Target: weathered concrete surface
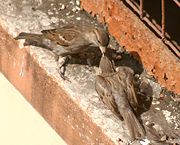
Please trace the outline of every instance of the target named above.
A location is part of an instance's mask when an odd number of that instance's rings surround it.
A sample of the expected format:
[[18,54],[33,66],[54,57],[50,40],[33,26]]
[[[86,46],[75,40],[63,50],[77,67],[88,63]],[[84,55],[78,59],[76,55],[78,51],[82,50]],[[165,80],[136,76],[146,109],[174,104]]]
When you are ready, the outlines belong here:
[[[47,51],[37,47],[22,47],[22,41],[16,41],[12,38],[22,31],[31,32],[40,32],[40,30],[50,28],[69,23],[90,23],[93,25],[97,25],[96,21],[84,12],[80,11],[78,6],[74,0],[69,1],[63,0],[61,2],[54,0],[43,2],[39,0],[23,1],[17,0],[9,1],[1,1],[0,6],[0,25],[3,27],[0,27],[0,70],[20,91],[26,98],[40,113],[49,123],[64,139],[69,144],[77,145],[92,144],[103,144],[107,145],[116,144],[126,144],[129,140],[127,133],[128,133],[122,122],[117,118],[100,102],[98,97],[94,90],[94,78],[97,68],[95,67],[90,70],[88,69],[87,65],[70,64],[67,68],[66,75],[70,78],[71,82],[67,82],[60,79],[57,70],[57,66],[53,54]],[[180,116],[172,116],[173,113],[169,114],[169,112],[177,112],[178,113],[178,107],[173,108],[174,102],[164,105],[156,111],[156,108],[160,106],[158,104],[154,110],[150,109],[151,113],[149,115],[143,114],[143,121],[153,122],[164,121],[163,127],[169,126],[166,120],[172,119],[169,133],[170,132],[175,129],[179,129],[180,123],[178,121]],[[151,82],[153,89],[153,97],[160,97],[161,91],[161,87],[157,83]],[[162,110],[167,111],[166,105],[168,107],[169,111],[166,116],[162,114]],[[162,115],[162,118],[156,121],[157,115]],[[137,68],[137,63],[135,62],[132,67]],[[130,62],[130,57],[127,57],[126,62]],[[136,72],[142,73],[143,70],[141,65],[141,70]],[[124,56],[121,62],[124,66]],[[166,98],[170,99],[169,94]],[[163,99],[160,104],[165,102]]]
[[[122,126],[122,122],[111,113],[99,100],[94,88],[94,78],[95,72],[91,72],[83,66],[77,65],[70,65],[67,69],[67,74],[71,81],[72,82],[65,82],[58,76],[57,67],[53,54],[48,51],[35,47],[23,47],[22,44],[12,38],[22,31],[40,32],[40,30],[45,29],[52,28],[52,26],[57,26],[62,23],[64,24],[68,23],[62,18],[47,16],[49,11],[49,14],[58,12],[55,1],[45,3],[38,6],[37,3],[42,1],[18,1],[20,0],[13,1],[10,0],[6,1],[0,1],[0,47],[0,70],[8,79],[25,97],[38,111],[49,123],[63,138],[67,143],[72,145],[99,144],[109,145],[114,144],[124,144],[128,142],[127,130]],[[72,21],[74,20],[79,21],[80,10],[71,14],[68,13],[72,11],[66,9],[67,13],[66,17],[72,17],[72,19],[66,19]],[[42,10],[34,10],[37,6],[40,9],[42,6]],[[60,2],[58,7],[63,7]],[[47,14],[43,11],[47,10]],[[85,19],[82,23],[86,23]],[[59,14],[59,17],[63,16]],[[53,21],[57,19],[57,22]]]
[[98,0],[100,1],[92,0],[81,0],[82,7],[87,11],[93,15],[97,15],[97,16],[101,22],[106,22],[108,25],[108,29],[111,34],[115,37],[117,41],[129,51],[137,52],[138,53],[143,64],[146,69],[147,69],[148,73],[153,75],[157,78],[161,85],[165,86],[170,90],[180,94],[180,73],[179,75],[180,69],[180,60],[174,56],[163,42],[145,26],[137,16],[123,4],[123,1],[117,0]]

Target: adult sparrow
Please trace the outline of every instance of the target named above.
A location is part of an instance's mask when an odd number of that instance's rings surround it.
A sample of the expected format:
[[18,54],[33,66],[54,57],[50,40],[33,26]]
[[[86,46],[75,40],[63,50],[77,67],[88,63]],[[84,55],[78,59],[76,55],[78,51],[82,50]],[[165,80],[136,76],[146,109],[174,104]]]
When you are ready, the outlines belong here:
[[103,55],[100,61],[99,67],[101,72],[100,75],[96,75],[95,88],[101,99],[108,108],[122,120],[124,120],[129,132],[132,139],[140,139],[144,137],[145,135],[145,131],[144,129],[136,117],[134,113],[134,108],[136,109],[138,105],[138,101],[135,92],[133,82],[133,70],[127,67],[120,67],[116,72],[111,62],[106,55]]
[[[24,45],[32,45],[37,46],[51,50],[57,57],[58,66],[60,71],[59,72],[63,79],[64,77],[64,66],[68,59],[70,55],[78,54],[86,51],[91,48],[93,49],[98,46],[102,53],[106,53],[106,47],[108,46],[109,42],[109,36],[107,32],[103,29],[99,27],[95,27],[84,25],[68,25],[56,29],[44,30],[41,31],[41,34],[35,34],[22,32],[14,39],[25,39],[25,41]],[[63,71],[61,70],[63,67]]]

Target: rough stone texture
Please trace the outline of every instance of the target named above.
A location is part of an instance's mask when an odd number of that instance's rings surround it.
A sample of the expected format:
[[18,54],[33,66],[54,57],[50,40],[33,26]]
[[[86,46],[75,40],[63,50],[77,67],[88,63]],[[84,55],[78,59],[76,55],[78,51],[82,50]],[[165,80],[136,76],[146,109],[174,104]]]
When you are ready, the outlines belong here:
[[123,1],[117,0],[100,0],[98,1],[94,0],[81,0],[82,7],[87,11],[93,15],[97,15],[97,16],[101,22],[107,22],[109,32],[115,37],[117,41],[129,51],[137,52],[139,54],[140,58],[139,58],[142,62],[145,68],[147,69],[148,73],[153,75],[157,78],[161,85],[165,86],[170,90],[180,94],[180,74],[179,76],[180,68],[180,63],[179,59],[174,56],[170,51],[166,45],[164,45],[162,41],[146,27],[136,15],[123,4]]
[[[68,144],[76,145],[93,144],[102,144],[107,145],[116,144],[127,143],[128,139],[127,130],[122,126],[122,122],[109,111],[100,101],[94,89],[94,80],[95,72],[91,72],[84,66],[74,64],[68,66],[67,70],[67,74],[71,81],[72,82],[63,81],[59,76],[56,63],[53,54],[48,51],[35,47],[23,47],[23,40],[19,42],[13,39],[19,33],[23,31],[30,32],[39,32],[43,29],[48,29],[63,24],[67,24],[67,20],[73,23],[75,20],[78,24],[79,18],[84,23],[95,23],[89,19],[83,21],[84,18],[80,12],[78,7],[76,7],[77,11],[72,13],[72,11],[65,9],[64,12],[69,19],[64,19],[61,14],[61,10],[58,10],[59,7],[63,8],[63,1],[60,3],[56,1],[52,1],[41,3],[41,1],[23,1],[19,0],[13,1],[9,0],[7,1],[1,1],[0,6],[0,26],[0,70],[8,79],[15,86],[49,123],[63,138]],[[70,1],[69,5],[72,9],[74,1]],[[51,12],[52,12],[53,16],[47,14]],[[60,18],[56,17],[56,12]],[[56,18],[57,22],[53,22]],[[119,138],[122,140],[119,143]]]
[[[1,39],[0,51],[1,65],[1,70],[5,75],[23,94],[26,98],[38,111],[51,125],[65,140],[69,144],[78,145],[83,144],[97,144],[101,143],[109,145],[114,144],[112,140],[106,137],[101,128],[97,126],[85,112],[89,111],[89,113],[91,112],[97,120],[101,120],[97,111],[97,107],[93,108],[87,104],[83,109],[79,107],[80,103],[78,100],[79,94],[77,88],[75,93],[72,98],[67,95],[59,79],[50,77],[44,69],[40,66],[36,57],[40,57],[44,55],[38,53],[34,54],[34,57],[30,56],[30,52],[34,53],[28,48],[19,49],[16,41],[12,39],[12,37],[8,35],[0,27],[0,38],[3,38],[3,40]],[[73,87],[74,83],[70,84],[66,84],[70,87]],[[95,104],[99,100],[95,97]],[[79,84],[76,84],[76,87],[80,87]],[[88,109],[88,111],[83,111],[84,109]],[[112,124],[115,121],[111,120]],[[51,67],[53,65],[47,64]],[[88,99],[87,97],[83,99]],[[116,128],[118,130],[117,125]]]
[[[96,74],[97,67],[95,66],[90,69],[87,65],[69,64],[67,67],[66,75],[70,78],[71,82],[63,81],[59,76],[55,59],[52,53],[41,48],[35,47],[23,47],[23,41],[16,41],[11,37],[15,37],[19,32],[40,32],[40,30],[52,28],[61,25],[69,23],[90,23],[93,25],[98,25],[97,21],[86,13],[79,8],[78,1],[70,0],[72,1],[62,0],[61,2],[54,0],[48,1],[34,0],[28,1],[14,0],[2,1],[0,0],[0,66],[0,70],[16,87],[50,124],[64,139],[69,144],[77,145],[92,144],[102,144],[106,145],[117,144],[127,144],[129,140],[128,132],[124,124],[107,109],[99,99],[94,89],[94,78]],[[177,121],[180,119],[178,103],[170,99],[171,94],[167,95],[164,100],[158,100],[164,98],[164,93],[162,97],[161,96],[162,89],[160,85],[149,79],[147,79],[145,74],[145,80],[152,86],[145,89],[150,90],[149,97],[153,97],[155,99],[151,107],[146,109],[150,109],[142,115],[143,123],[150,122],[159,124],[165,131],[172,132],[172,130],[180,128],[180,122]],[[122,65],[127,65],[127,62],[131,64],[130,66],[136,70],[135,72],[139,74],[143,73],[143,68],[142,64],[138,69],[138,63],[132,59],[126,52],[122,57],[122,61],[118,62]],[[163,116],[161,118],[157,119],[159,115]],[[163,127],[161,124],[163,118]]]

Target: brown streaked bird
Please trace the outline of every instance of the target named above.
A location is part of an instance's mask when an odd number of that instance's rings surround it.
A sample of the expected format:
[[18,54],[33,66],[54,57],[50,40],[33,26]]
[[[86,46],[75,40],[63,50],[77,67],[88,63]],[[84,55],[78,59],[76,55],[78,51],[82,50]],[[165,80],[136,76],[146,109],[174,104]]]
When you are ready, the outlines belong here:
[[[84,25],[69,25],[55,29],[45,30],[41,31],[42,34],[35,34],[22,32],[14,39],[25,39],[25,41],[24,45],[32,45],[37,46],[51,50],[56,56],[58,64],[59,70],[59,72],[62,78],[64,78],[64,66],[68,59],[71,55],[80,53],[84,51],[86,51],[91,47],[99,47],[102,53],[106,53],[106,47],[108,46],[109,42],[109,36],[107,32],[103,29],[99,27],[95,27]],[[61,70],[63,67],[63,71]]]
[[135,116],[133,108],[137,109],[136,108],[138,105],[138,103],[133,84],[133,70],[127,67],[120,67],[118,71],[115,71],[115,70],[111,62],[106,55],[103,55],[101,59],[99,67],[101,72],[100,75],[97,75],[95,83],[95,88],[100,97],[104,103],[108,108],[122,120],[124,120],[129,132],[132,139],[140,139],[144,137],[145,135],[145,131],[143,127]]

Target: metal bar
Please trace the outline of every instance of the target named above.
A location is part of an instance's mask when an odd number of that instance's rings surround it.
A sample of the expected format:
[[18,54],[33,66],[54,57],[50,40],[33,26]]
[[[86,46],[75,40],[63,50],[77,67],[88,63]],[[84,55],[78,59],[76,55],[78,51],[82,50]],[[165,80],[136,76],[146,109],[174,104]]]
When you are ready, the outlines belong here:
[[[160,30],[157,29],[157,28],[148,18],[144,17],[143,20],[145,20],[148,25],[152,28],[153,28],[156,33],[160,36],[161,36],[161,34]],[[126,0],[126,1],[134,10],[136,12],[140,15],[140,12],[138,8],[132,4],[130,0]]]
[[134,11],[138,13],[140,16],[140,12],[136,6],[129,0],[125,0],[127,3],[128,4],[132,7]]
[[143,20],[156,32],[160,37],[161,35],[161,31],[151,22],[148,18],[144,17]]
[[172,0],[177,4],[180,8],[180,2],[177,0]]
[[140,18],[143,19],[144,15],[143,16],[144,5],[144,1],[142,0],[140,0]]
[[[180,54],[178,49],[179,47],[179,45],[174,43],[172,42],[174,41],[164,40],[164,43],[171,48],[171,49],[174,53],[174,55],[175,53],[177,57],[180,58]],[[161,29],[158,29],[157,25],[158,27],[159,25],[152,23],[146,16],[146,14],[143,18],[143,20],[156,32],[159,36],[163,36],[162,35]],[[125,0],[127,4],[129,4],[136,13],[140,15],[140,12],[138,8],[129,0]]]
[[163,41],[165,38],[165,0],[161,0],[161,4],[162,16],[161,22],[162,30],[161,29],[162,33],[162,37],[161,35]]
[[180,51],[178,49],[178,45],[177,48],[173,45],[175,43],[170,43],[172,42],[168,40],[164,40],[164,43],[169,46],[174,53],[175,55],[176,53],[176,55],[180,60]]

